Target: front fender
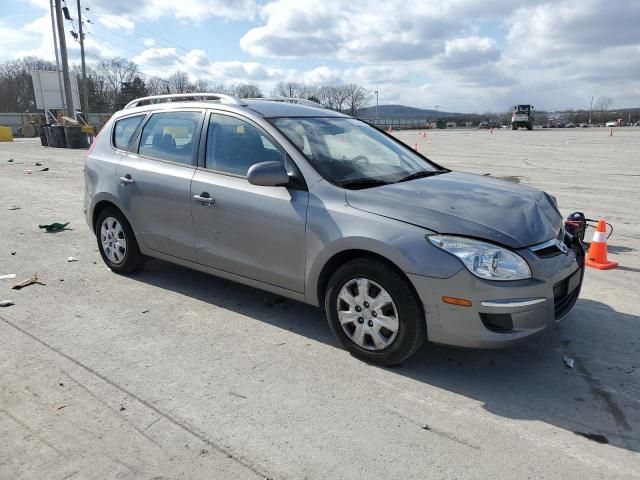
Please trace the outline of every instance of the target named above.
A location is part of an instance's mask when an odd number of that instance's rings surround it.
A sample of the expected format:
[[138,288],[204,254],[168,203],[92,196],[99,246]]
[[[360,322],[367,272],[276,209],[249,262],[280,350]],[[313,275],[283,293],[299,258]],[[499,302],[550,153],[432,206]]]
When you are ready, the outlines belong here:
[[456,258],[437,248],[426,240],[425,235],[433,232],[420,227],[351,207],[338,194],[333,199],[328,191],[330,186],[319,197],[310,192],[307,226],[307,248],[305,290],[306,301],[319,306],[318,289],[319,281],[324,268],[336,255],[355,250],[371,253],[382,257],[391,262],[405,273],[440,278],[447,278],[452,276],[464,267]]

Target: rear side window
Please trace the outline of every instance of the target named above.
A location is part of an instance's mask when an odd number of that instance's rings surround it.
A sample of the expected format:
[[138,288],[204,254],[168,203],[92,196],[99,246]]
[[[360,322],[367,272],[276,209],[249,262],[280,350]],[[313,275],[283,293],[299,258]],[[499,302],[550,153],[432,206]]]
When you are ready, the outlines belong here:
[[119,149],[126,150],[128,147],[136,130],[144,118],[144,114],[136,116],[124,118],[115,122],[113,137],[113,145]]
[[143,128],[139,146],[139,153],[146,156],[181,163],[187,165],[192,165],[194,143],[197,139],[198,128],[202,114],[198,112],[160,112],[152,115]]

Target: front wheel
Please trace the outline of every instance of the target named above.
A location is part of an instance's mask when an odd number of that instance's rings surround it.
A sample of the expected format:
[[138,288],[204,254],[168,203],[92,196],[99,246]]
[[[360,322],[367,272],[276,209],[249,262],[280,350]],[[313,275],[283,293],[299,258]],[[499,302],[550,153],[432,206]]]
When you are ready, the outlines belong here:
[[329,282],[325,297],[325,309],[332,332],[345,348],[355,356],[374,363],[390,366],[399,364],[410,356],[419,348],[426,338],[426,325],[422,305],[408,280],[397,271],[378,260],[364,258],[350,261],[341,266],[332,276]]

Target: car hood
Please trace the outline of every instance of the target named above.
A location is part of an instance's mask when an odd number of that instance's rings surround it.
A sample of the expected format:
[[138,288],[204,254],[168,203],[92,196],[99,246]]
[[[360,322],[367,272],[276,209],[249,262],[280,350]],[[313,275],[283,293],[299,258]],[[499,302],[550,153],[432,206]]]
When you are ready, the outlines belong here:
[[562,224],[562,218],[552,197],[543,191],[484,176],[455,172],[367,189],[345,191],[348,204],[355,208],[422,227],[438,233],[459,235],[480,238],[515,248],[521,248],[544,242],[556,236]]

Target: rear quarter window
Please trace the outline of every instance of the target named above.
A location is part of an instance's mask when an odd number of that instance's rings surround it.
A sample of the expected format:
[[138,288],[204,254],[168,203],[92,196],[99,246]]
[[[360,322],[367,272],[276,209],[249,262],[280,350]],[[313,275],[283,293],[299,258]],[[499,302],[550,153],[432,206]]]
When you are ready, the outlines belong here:
[[116,121],[114,126],[113,135],[113,144],[117,149],[126,150],[128,147],[138,127],[144,119],[144,114],[125,118]]

